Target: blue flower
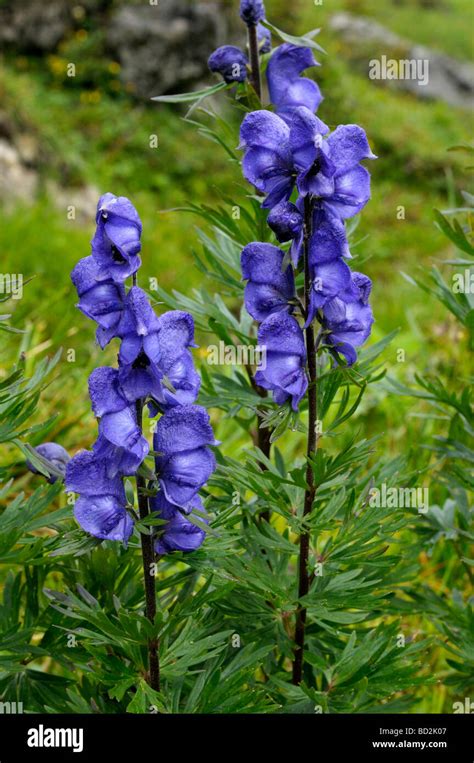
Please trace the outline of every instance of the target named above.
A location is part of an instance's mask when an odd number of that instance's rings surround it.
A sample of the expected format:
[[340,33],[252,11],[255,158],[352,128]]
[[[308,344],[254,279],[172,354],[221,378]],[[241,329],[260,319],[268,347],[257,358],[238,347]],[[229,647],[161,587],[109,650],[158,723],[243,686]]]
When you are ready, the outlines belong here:
[[327,211],[343,219],[351,217],[361,210],[370,198],[370,176],[366,168],[360,165],[360,160],[376,158],[370,149],[364,130],[356,125],[341,125],[323,141],[320,125],[309,118],[305,110],[300,110],[298,116],[292,120],[293,151],[297,153],[298,177],[298,190],[303,196],[310,194],[317,198]]
[[246,115],[240,130],[240,146],[245,152],[242,164],[243,172],[246,180],[268,196],[261,206],[271,208],[280,202],[289,199],[293,190],[296,180],[296,174],[289,142],[290,128],[279,116],[266,110],[259,110]]
[[241,256],[242,277],[248,281],[245,288],[245,306],[250,315],[255,319],[261,321],[273,313],[283,310],[289,311],[292,309],[288,302],[295,296],[295,286],[293,272],[290,264],[283,271],[283,265],[285,254],[282,250],[270,244],[255,242],[247,245],[243,250]]
[[270,315],[260,326],[258,332],[258,343],[260,347],[265,348],[265,366],[258,370],[255,375],[255,380],[260,386],[273,392],[274,400],[280,405],[290,398],[292,407],[295,412],[307,389],[308,383],[305,371],[306,357],[306,351],[303,332],[295,318],[285,313],[280,312]]
[[92,254],[101,270],[102,278],[108,278],[121,283],[137,271],[141,263],[139,255],[141,248],[140,240],[142,229],[141,221],[136,210],[130,201],[124,197],[117,197],[109,192],[99,198],[96,219],[97,227],[92,242]]
[[216,49],[211,55],[208,60],[208,66],[211,71],[221,74],[226,83],[239,82],[244,82],[247,77],[247,71],[248,59],[241,49],[235,46],[225,45]]
[[[159,317],[156,316],[144,291],[137,287],[132,287],[127,296],[125,311],[117,332],[122,339],[119,355],[119,379],[125,397],[131,402],[141,398],[152,397],[164,411],[167,406],[194,402],[199,391],[200,379],[194,369],[192,357],[188,349],[194,346],[194,323],[191,315],[181,311],[171,311]],[[174,391],[167,388],[166,380],[169,382]]]
[[123,285],[110,279],[102,280],[103,271],[92,255],[80,260],[71,273],[71,279],[77,290],[80,300],[77,306],[86,316],[98,323],[96,338],[102,349],[116,336],[117,327],[122,316],[125,298],[125,289]]
[[[159,317],[159,329],[157,353],[151,357],[157,364],[164,378],[161,389],[156,391],[154,398],[162,410],[166,411],[167,407],[194,403],[198,395],[201,381],[199,374],[195,371],[192,355],[188,348],[197,346],[194,342],[194,322],[191,315],[183,311],[174,310],[165,313]],[[166,385],[166,381],[170,382],[173,391]]]
[[283,201],[272,208],[268,216],[267,221],[269,226],[274,232],[279,242],[282,243],[292,240],[292,244],[290,250],[290,255],[293,263],[296,267],[302,250],[303,238],[303,216],[297,206],[291,202],[287,201]]
[[[65,474],[67,464],[70,459],[68,452],[60,445],[54,442],[46,442],[35,447],[34,449],[39,456],[49,462],[54,469],[58,471],[63,475]],[[53,484],[60,478],[57,474],[51,472],[47,479],[48,483]],[[28,459],[25,464],[29,470],[35,474],[41,474]]]
[[322,95],[316,82],[299,76],[304,70],[310,67],[319,66],[310,48],[297,46],[289,43],[284,43],[275,49],[269,61],[266,73],[271,101],[276,107],[278,112],[284,112],[295,107],[303,106],[314,112],[322,101]]
[[117,333],[122,340],[119,352],[119,378],[121,387],[126,398],[131,402],[152,394],[159,396],[161,392],[161,382],[163,375],[156,364],[156,360],[159,353],[159,320],[154,312],[144,291],[137,286],[133,286],[127,294],[125,309]]
[[116,476],[134,475],[149,452],[149,446],[138,425],[135,407],[128,402],[123,395],[119,383],[119,375],[117,369],[106,367],[102,367],[94,370],[89,378],[89,392],[94,413],[99,420],[99,437],[93,449],[95,456],[106,463],[108,477],[112,478]]
[[356,348],[362,345],[370,335],[373,319],[372,311],[368,303],[371,289],[371,281],[366,275],[356,272],[352,272],[352,284],[358,296],[353,300],[348,302],[336,297],[325,306],[323,317],[323,326],[328,333],[325,339],[325,344],[331,347],[346,358],[348,365],[352,365],[357,359]]
[[[166,525],[162,526],[159,536],[155,542],[155,551],[159,554],[165,554],[175,551],[188,552],[196,550],[204,541],[206,533],[186,517],[181,510],[167,500],[164,494],[161,490],[157,495],[150,500],[150,508],[161,518],[167,521]],[[190,508],[203,512],[203,507],[199,496],[195,496],[190,503],[187,513],[191,514]],[[206,521],[201,516],[201,521]]]
[[106,463],[94,454],[88,451],[81,451],[69,461],[66,471],[66,490],[78,493],[80,497],[76,500],[74,508],[74,515],[77,521],[84,530],[97,538],[127,542],[133,530],[133,522],[126,510],[126,498],[122,480],[117,477],[111,480],[107,475]]
[[259,49],[261,54],[269,53],[272,48],[272,38],[270,30],[266,27],[259,23],[257,26],[257,36],[259,45]]
[[257,24],[265,18],[265,10],[263,0],[241,0],[240,5],[240,16],[245,23],[250,26]]
[[156,455],[156,471],[162,489],[167,500],[176,506],[186,509],[214,471],[216,465],[214,455],[208,446],[217,444],[214,438],[207,411],[202,406],[182,405],[171,408],[159,419],[154,437],[154,450],[160,455]]

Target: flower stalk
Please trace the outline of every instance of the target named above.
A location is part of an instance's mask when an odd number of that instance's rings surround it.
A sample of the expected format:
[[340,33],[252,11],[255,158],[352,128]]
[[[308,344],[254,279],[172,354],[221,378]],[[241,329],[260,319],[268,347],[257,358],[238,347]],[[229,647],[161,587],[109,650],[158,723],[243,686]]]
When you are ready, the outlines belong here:
[[[154,626],[156,614],[155,569],[155,556],[152,533],[140,533],[144,579],[146,617]],[[157,638],[153,637],[148,640],[148,670],[147,681],[152,689],[160,691],[159,643]],[[139,515],[141,521],[145,520],[150,515],[148,498],[145,492],[146,484],[144,477],[137,473],[136,480]],[[142,432],[143,402],[140,398],[136,403],[136,411],[138,427]]]
[[[305,529],[304,524],[305,518],[311,513],[316,489],[311,461],[317,449],[318,444],[317,427],[317,373],[316,356],[317,350],[315,340],[313,324],[311,322],[305,329],[309,383],[307,392],[308,398],[308,424],[306,482],[307,486],[305,491],[303,511],[303,529],[299,539],[298,586],[298,599],[300,600],[309,593],[309,573],[308,569],[310,538],[309,531]],[[304,203],[303,252],[305,281],[304,285],[305,307],[306,317],[309,311],[311,281],[309,263],[309,243],[312,233],[313,203],[310,196],[305,196]],[[306,619],[306,607],[299,603],[297,608],[295,630],[295,643],[292,681],[296,686],[301,682],[303,668]]]

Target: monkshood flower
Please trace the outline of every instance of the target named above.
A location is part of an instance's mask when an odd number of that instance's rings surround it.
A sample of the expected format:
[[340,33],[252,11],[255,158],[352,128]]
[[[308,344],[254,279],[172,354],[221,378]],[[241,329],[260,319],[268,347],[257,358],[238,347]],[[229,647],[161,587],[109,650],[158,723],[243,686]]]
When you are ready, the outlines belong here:
[[258,332],[258,345],[266,348],[266,368],[257,370],[254,380],[263,388],[272,391],[275,402],[280,405],[290,398],[293,410],[297,411],[299,403],[305,394],[307,389],[308,383],[305,371],[306,351],[303,333],[296,319],[284,312],[279,312],[271,315],[261,323]]
[[80,260],[71,273],[71,278],[77,290],[80,300],[77,306],[86,316],[98,323],[96,335],[97,340],[102,349],[116,336],[116,330],[122,315],[125,298],[125,289],[123,284],[115,282],[111,279],[103,280],[102,275],[103,271],[94,257],[89,256]]
[[[312,213],[312,235],[310,241],[311,258],[313,262],[326,262],[339,257],[351,258],[344,222],[337,217],[327,212],[323,206],[316,203]],[[293,264],[297,266],[302,251],[304,227],[303,210],[304,205],[303,199],[299,198],[296,204],[289,202],[283,202],[274,207],[268,215],[267,221],[280,243],[292,241],[290,253]]]
[[117,197],[109,192],[100,197],[97,208],[96,221],[97,225],[95,234],[92,240],[92,254],[100,269],[102,279],[110,279],[121,283],[137,271],[141,263],[139,255],[141,248],[140,240],[142,229],[142,224],[134,205],[125,197]]
[[249,26],[256,25],[265,18],[265,8],[262,0],[241,0],[240,5],[240,16],[245,23]]
[[362,345],[369,337],[374,319],[368,301],[371,289],[371,281],[366,275],[356,272],[352,272],[352,284],[357,293],[357,298],[352,301],[347,302],[337,297],[328,303],[324,309],[322,326],[329,332],[325,339],[325,344],[330,346],[346,358],[348,365],[352,365],[357,359],[356,348]]
[[77,493],[80,497],[76,500],[74,508],[74,515],[77,521],[84,530],[97,538],[127,542],[133,530],[133,522],[126,510],[127,501],[122,480],[118,477],[110,479],[107,474],[107,463],[90,451],[81,451],[74,456],[67,465],[65,482],[66,490]]
[[316,111],[323,98],[316,82],[307,78],[300,77],[301,73],[308,68],[319,66],[310,48],[298,46],[288,43],[284,43],[275,49],[268,63],[266,73],[271,103],[275,105],[278,112],[283,116],[286,111],[295,107],[304,106],[312,112]]
[[[150,500],[150,508],[161,518],[167,521],[155,543],[155,551],[159,554],[165,554],[175,551],[187,552],[196,550],[204,541],[206,533],[187,518],[179,508],[169,502],[161,490],[157,495]],[[190,502],[187,513],[192,513],[190,509],[196,509],[203,513],[202,503],[199,496],[195,496]],[[201,516],[201,521],[205,521]]]
[[194,321],[191,315],[183,311],[175,310],[164,313],[159,318],[158,353],[154,356],[161,372],[173,389],[171,389],[164,382],[154,396],[161,409],[165,410],[170,406],[190,404],[194,403],[198,395],[201,382],[200,376],[195,370],[192,356],[189,347],[197,347],[194,341]]
[[243,121],[240,131],[240,143],[239,148],[245,151],[242,166],[244,177],[261,192],[268,195],[261,206],[271,208],[283,200],[288,200],[292,193],[296,180],[296,176],[289,141],[289,127],[281,118],[271,112],[264,110],[258,110],[247,115]]
[[133,476],[149,452],[149,446],[138,425],[135,407],[126,400],[120,387],[118,370],[110,367],[102,367],[94,370],[89,378],[89,392],[94,413],[99,420],[99,437],[93,448],[96,458],[104,460],[107,466],[107,475],[110,479],[116,476]]
[[221,74],[225,82],[229,84],[233,82],[245,82],[248,72],[247,73],[248,58],[241,49],[235,46],[226,45],[218,48],[212,53],[208,60],[208,67],[213,72]]
[[271,209],[267,219],[268,225],[274,232],[279,242],[283,243],[291,240],[290,257],[296,268],[302,250],[303,238],[303,216],[296,205],[288,201],[282,201]]
[[[150,396],[159,403],[162,409],[170,405],[194,402],[199,391],[200,379],[194,369],[192,357],[188,348],[196,346],[194,342],[194,323],[191,315],[182,311],[171,311],[157,318],[144,291],[135,285],[128,293],[122,320],[117,331],[122,340],[119,355],[119,378],[121,387],[126,398],[130,402]],[[165,375],[174,392],[166,387]]]
[[325,139],[328,129],[326,125],[307,109],[303,107],[294,107],[286,121],[276,114],[263,110],[256,111],[247,115],[242,123],[240,148],[245,151],[242,167],[245,178],[267,197],[261,207],[271,208],[289,199],[296,184],[302,197],[310,194],[330,213],[344,219],[360,211],[370,198],[370,176],[366,168],[360,165],[360,160],[377,158],[371,151],[364,130],[356,125],[341,125]]
[[261,54],[269,53],[272,48],[272,38],[270,30],[266,27],[261,24],[257,24],[257,37],[259,45],[259,50]]
[[[70,459],[68,452],[60,445],[54,442],[47,442],[39,445],[34,448],[36,453],[51,464],[54,469],[58,471],[64,476],[67,464]],[[27,468],[34,474],[41,474],[32,463],[27,459],[26,464]],[[50,472],[50,476],[46,479],[49,484],[54,484],[60,477],[56,474]]]
[[303,196],[310,194],[319,199],[320,205],[324,206],[326,210],[343,219],[351,217],[360,211],[370,198],[370,174],[359,162],[365,159],[377,158],[370,149],[365,132],[359,125],[341,125],[323,141],[320,125],[309,118],[305,110],[300,110],[292,122],[293,151],[299,170],[297,183],[299,192]]
[[259,321],[263,320],[273,313],[285,310],[291,312],[292,308],[289,303],[295,296],[295,287],[293,271],[290,264],[283,271],[283,265],[285,253],[277,247],[267,243],[254,242],[247,245],[242,251],[241,258],[242,278],[247,281],[244,294],[246,309],[253,318]]
[[[290,197],[300,174],[309,170],[314,162],[314,157],[309,142],[309,129],[300,124],[305,120],[309,121],[312,131],[318,131],[321,136],[327,132],[329,128],[306,108],[296,107],[292,111],[286,122],[278,115],[266,110],[258,110],[247,115],[241,124],[239,148],[245,151],[242,165],[244,177],[267,197],[261,205],[265,208],[271,208],[283,201],[287,201]],[[312,135],[313,144],[316,138]]]
[[171,408],[158,420],[154,437],[154,449],[158,454],[155,462],[157,475],[166,500],[187,512],[193,508],[193,500],[215,470],[216,464],[214,455],[208,446],[218,444],[214,438],[207,411],[201,406],[182,405]]

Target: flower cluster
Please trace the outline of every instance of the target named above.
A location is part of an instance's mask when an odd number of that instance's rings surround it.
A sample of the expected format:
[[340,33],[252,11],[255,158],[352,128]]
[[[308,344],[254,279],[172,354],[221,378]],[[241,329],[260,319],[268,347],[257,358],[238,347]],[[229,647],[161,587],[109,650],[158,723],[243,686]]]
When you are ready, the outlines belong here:
[[[226,83],[241,83],[247,80],[249,60],[247,55],[241,48],[231,45],[223,45],[215,50],[208,59],[208,66],[211,72],[220,74]],[[241,0],[240,13],[241,18],[248,27],[256,27],[258,46],[260,53],[270,53],[272,45],[270,29],[259,23],[265,19],[265,9],[262,0]]]
[[[194,347],[194,323],[191,315],[181,311],[170,311],[160,316],[156,315],[145,292],[136,285],[136,273],[141,263],[140,257],[142,225],[136,210],[127,198],[106,194],[99,200],[91,254],[77,264],[71,275],[79,297],[78,308],[97,323],[97,341],[103,349],[114,337],[121,340],[118,356],[118,368],[98,367],[89,376],[89,392],[93,411],[98,420],[98,437],[91,451],[81,451],[68,462],[66,470],[66,489],[80,494],[75,506],[75,517],[84,530],[99,538],[127,542],[133,530],[133,509],[127,502],[123,478],[136,475],[149,451],[149,444],[142,431],[142,408],[147,403],[151,417],[160,414],[154,437],[156,464],[156,489],[149,505],[166,522],[154,541],[158,553],[193,550],[202,543],[204,532],[189,517],[193,510],[204,513],[198,493],[215,469],[214,455],[207,446],[215,444],[207,412],[201,406],[193,405],[199,392],[200,378],[194,368],[190,347]],[[133,275],[133,285],[127,290],[124,282]]]
[[[280,404],[289,399],[295,411],[307,388],[305,343],[302,330],[317,320],[320,326],[319,338],[339,362],[342,355],[348,365],[354,363],[357,357],[356,349],[369,337],[373,318],[368,301],[371,288],[370,278],[352,271],[346,262],[351,259],[344,221],[359,212],[370,198],[370,175],[360,161],[376,158],[370,149],[364,130],[356,125],[340,125],[333,131],[314,113],[323,99],[315,82],[301,75],[309,67],[317,65],[311,49],[286,43],[276,48],[269,59],[266,73],[269,91],[274,110],[262,109],[247,114],[240,129],[240,149],[244,152],[242,164],[244,176],[263,197],[262,207],[269,210],[267,222],[284,250],[270,244],[254,242],[245,247],[241,256],[242,275],[246,281],[245,300],[247,311],[259,322],[258,343],[267,349],[265,369],[258,370],[255,379],[260,386],[273,392],[275,401]],[[299,300],[295,288],[295,275],[306,266],[309,278],[309,292],[306,306]],[[306,253],[306,263],[301,262],[304,245]]]

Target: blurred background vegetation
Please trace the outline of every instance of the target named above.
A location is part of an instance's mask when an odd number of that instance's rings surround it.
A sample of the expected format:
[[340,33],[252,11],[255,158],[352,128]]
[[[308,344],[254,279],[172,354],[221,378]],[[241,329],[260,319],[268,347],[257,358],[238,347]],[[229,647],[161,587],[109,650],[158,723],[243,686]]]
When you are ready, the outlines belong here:
[[[5,376],[23,352],[27,373],[43,358],[64,348],[59,372],[42,397],[38,420],[59,414],[49,427],[48,439],[60,441],[71,453],[90,444],[96,433],[87,393],[86,375],[94,365],[114,362],[112,347],[103,355],[93,344],[93,326],[75,308],[76,296],[68,276],[77,260],[88,255],[96,199],[106,191],[130,197],[143,219],[143,276],[157,278],[161,287],[187,293],[203,279],[193,263],[192,251],[199,248],[192,215],[164,211],[188,202],[214,204],[223,194],[240,200],[246,192],[239,167],[183,120],[184,109],[151,102],[124,72],[131,70],[120,43],[111,43],[110,30],[123,5],[135,6],[138,15],[145,3],[89,1],[70,5],[63,25],[48,43],[20,42],[21,35],[3,33],[2,66],[0,72],[0,185],[3,222],[0,228],[1,271],[22,274],[27,283],[22,300],[9,300],[4,310],[21,334],[2,334],[0,375]],[[465,331],[446,310],[402,275],[426,279],[432,264],[437,262],[449,283],[451,270],[441,263],[453,255],[453,246],[435,224],[433,209],[460,206],[460,190],[468,188],[465,153],[448,150],[472,139],[468,97],[453,102],[449,89],[430,99],[402,89],[392,82],[369,80],[367,61],[384,53],[400,59],[411,45],[423,45],[459,70],[471,57],[470,23],[473,12],[471,0],[325,0],[321,5],[310,0],[266,0],[267,16],[277,26],[297,35],[320,26],[318,40],[327,53],[317,56],[322,66],[312,71],[326,97],[318,112],[331,127],[351,121],[362,125],[379,160],[372,165],[372,198],[354,235],[353,254],[373,280],[374,341],[399,328],[384,357],[390,375],[404,382],[413,381],[415,373],[441,375],[449,383],[468,376]],[[383,385],[375,385],[368,393],[357,422],[367,435],[383,434],[378,450],[394,457],[412,452],[412,464],[422,472],[430,461],[430,452],[417,447],[438,431],[439,421],[425,413],[424,402],[396,395]],[[240,40],[236,1],[211,4],[210,16],[222,14],[223,27],[216,26],[209,40],[200,40],[208,53],[228,36]],[[347,35],[336,22],[342,12],[365,18],[399,37],[378,38]],[[438,712],[446,705],[446,688],[441,686],[422,691],[421,711]],[[425,578],[438,593],[449,586],[449,576],[431,577],[447,561],[425,557]],[[2,463],[12,464],[21,486],[28,488],[33,477],[25,474],[20,454],[14,448],[2,454]],[[213,81],[205,72],[205,58],[188,79],[195,88]],[[227,447],[239,445],[238,436],[224,420],[219,435]],[[10,2],[0,2],[0,16],[11,30],[16,22]],[[161,92],[159,39],[156,50],[156,96]],[[178,64],[185,66],[192,37],[179,50]],[[431,500],[440,502],[445,496],[435,488]],[[66,351],[75,350],[75,362],[67,363]],[[445,658],[434,653],[438,673]],[[150,138],[157,135],[158,147],[150,147]],[[200,337],[204,352],[210,338]],[[69,219],[71,204],[75,209],[75,219]],[[71,62],[76,76],[67,76]],[[176,81],[163,91],[174,92]]]

